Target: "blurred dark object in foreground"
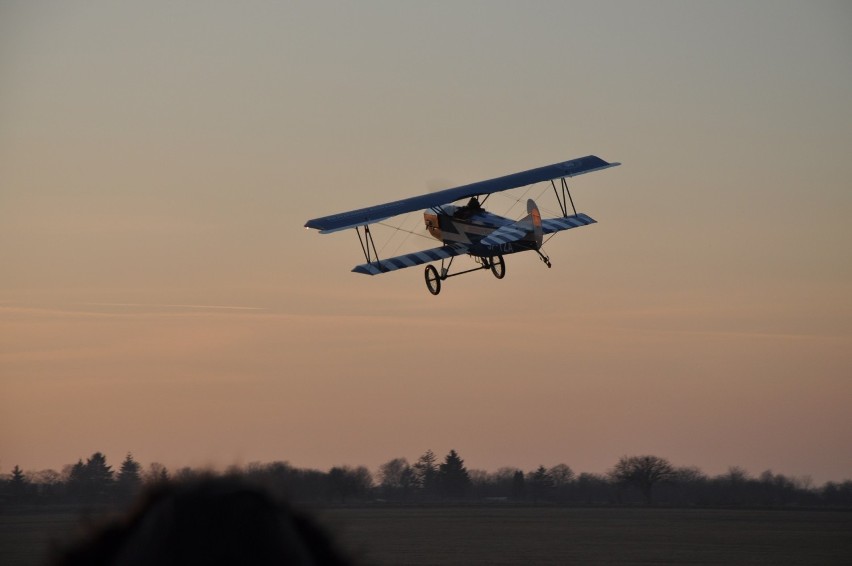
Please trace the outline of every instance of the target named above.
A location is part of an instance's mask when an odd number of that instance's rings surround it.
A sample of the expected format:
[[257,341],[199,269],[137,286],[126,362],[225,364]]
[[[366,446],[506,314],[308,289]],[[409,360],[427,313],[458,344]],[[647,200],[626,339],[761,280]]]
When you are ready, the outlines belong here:
[[61,566],[134,565],[181,565],[194,564],[217,565],[344,565],[352,563],[340,553],[329,535],[312,520],[272,497],[263,490],[235,478],[211,478],[187,483],[167,483],[159,486],[142,498],[140,506],[125,517],[106,525],[58,556],[55,563]]

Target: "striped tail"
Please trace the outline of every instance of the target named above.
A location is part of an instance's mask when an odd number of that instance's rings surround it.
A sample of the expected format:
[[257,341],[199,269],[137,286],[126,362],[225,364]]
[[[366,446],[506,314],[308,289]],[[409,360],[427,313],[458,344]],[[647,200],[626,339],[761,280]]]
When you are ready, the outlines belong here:
[[516,242],[524,241],[534,245],[534,249],[538,249],[542,246],[543,236],[542,219],[538,208],[535,202],[530,198],[527,203],[528,214],[524,218],[506,226],[501,227],[490,234],[478,243],[482,246],[499,246]]

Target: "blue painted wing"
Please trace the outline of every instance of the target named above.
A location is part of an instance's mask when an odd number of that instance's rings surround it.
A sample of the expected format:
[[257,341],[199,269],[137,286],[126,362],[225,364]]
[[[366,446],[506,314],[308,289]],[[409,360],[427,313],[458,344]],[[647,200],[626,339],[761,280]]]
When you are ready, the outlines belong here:
[[619,165],[619,163],[609,163],[594,155],[583,157],[497,178],[423,195],[310,220],[304,226],[315,229],[323,233],[328,233],[378,222],[405,213],[439,206],[470,197],[508,190],[536,183],[564,177],[571,177]]
[[596,223],[596,221],[584,213],[581,213],[576,215],[542,220],[542,233],[547,234]]
[[457,244],[453,244],[440,247],[407,254],[391,258],[359,265],[355,266],[352,270],[353,272],[374,275],[427,263],[467,253],[469,246]]

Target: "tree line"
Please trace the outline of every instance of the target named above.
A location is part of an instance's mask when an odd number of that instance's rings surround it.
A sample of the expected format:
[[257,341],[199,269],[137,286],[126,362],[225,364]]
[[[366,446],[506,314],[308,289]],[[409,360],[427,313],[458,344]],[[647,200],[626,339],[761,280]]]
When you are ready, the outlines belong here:
[[514,467],[504,467],[492,472],[468,468],[456,450],[451,450],[441,459],[428,450],[412,463],[401,457],[392,459],[380,466],[374,473],[364,466],[335,466],[326,471],[293,467],[288,462],[254,463],[217,472],[186,467],[170,471],[162,464],[152,463],[145,468],[128,453],[117,469],[107,463],[105,455],[99,452],[64,467],[60,473],[52,469],[26,473],[16,465],[10,473],[0,476],[0,504],[121,504],[129,502],[142,490],[165,482],[184,482],[214,475],[237,476],[268,489],[271,493],[301,504],[351,504],[376,503],[419,504],[494,503],[589,506],[614,505],[717,506],[767,507],[794,506],[852,508],[852,480],[814,486],[809,478],[788,477],[768,470],[754,477],[740,467],[732,467],[724,474],[709,476],[696,467],[676,467],[664,458],[652,455],[624,456],[605,474],[577,473],[567,465],[542,466],[526,472]]

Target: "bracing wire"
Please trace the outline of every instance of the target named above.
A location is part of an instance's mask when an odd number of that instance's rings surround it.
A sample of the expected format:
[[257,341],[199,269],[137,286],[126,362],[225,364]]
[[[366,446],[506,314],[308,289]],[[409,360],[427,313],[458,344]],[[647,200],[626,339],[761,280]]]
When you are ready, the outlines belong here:
[[527,194],[532,188],[532,184],[526,188],[526,189],[518,198],[514,198],[502,192],[498,193],[492,193],[498,196],[505,198],[508,200],[513,201],[513,203],[509,208],[504,214],[504,215],[508,217],[510,213],[524,198]]
[[[494,193],[495,196],[499,196],[513,202],[512,206],[503,214],[508,217],[513,208],[523,201],[534,185],[530,185],[517,199],[504,193]],[[551,209],[539,205],[540,210],[544,213],[558,217],[561,216],[561,212],[557,212]],[[538,205],[538,203],[549,187],[545,186],[534,199]]]
[[[512,209],[523,201],[527,194],[532,188],[531,184],[518,198],[514,198],[505,193],[493,193],[497,196],[507,199],[513,203],[504,214],[507,218]],[[550,208],[544,207],[539,204],[540,211],[554,217],[562,217],[562,211],[556,211]],[[538,205],[538,203],[544,194],[551,187],[545,186],[534,199]],[[555,235],[559,232],[553,232],[546,237],[542,243],[542,249]]]
[[384,254],[384,250],[388,247],[395,238],[398,233],[405,231],[403,227],[408,219],[408,214],[399,221],[398,225],[393,224],[385,222],[377,222],[376,224],[392,229],[393,233],[383,242],[379,250],[379,253]]
[[[396,226],[383,222],[378,222],[377,224],[390,228],[398,232],[405,232],[407,234],[396,246],[390,256],[394,256],[410,237],[412,235],[414,235],[428,240],[432,240],[432,237],[426,235],[411,229],[407,229],[403,227],[407,223],[407,219]],[[391,240],[389,238],[382,247],[382,252],[387,246]],[[415,214],[414,218],[418,218]]]
[[[398,232],[403,232],[407,234],[396,246],[390,256],[395,256],[398,251],[408,240],[413,235],[432,241],[432,237],[421,232],[405,228],[405,226],[409,219],[407,216],[397,226],[384,222],[375,223]],[[529,185],[519,197],[515,198],[503,192],[495,193],[491,193],[512,202],[511,206],[502,214],[508,218],[512,210],[523,201],[535,185]],[[540,210],[549,215],[556,217],[560,217],[562,213],[539,205]],[[379,253],[382,254],[394,238],[391,235],[380,248]],[[544,186],[535,198],[537,204],[544,194],[550,187]],[[557,232],[553,232],[542,242],[543,247]],[[416,215],[410,215],[416,219],[420,218]]]

